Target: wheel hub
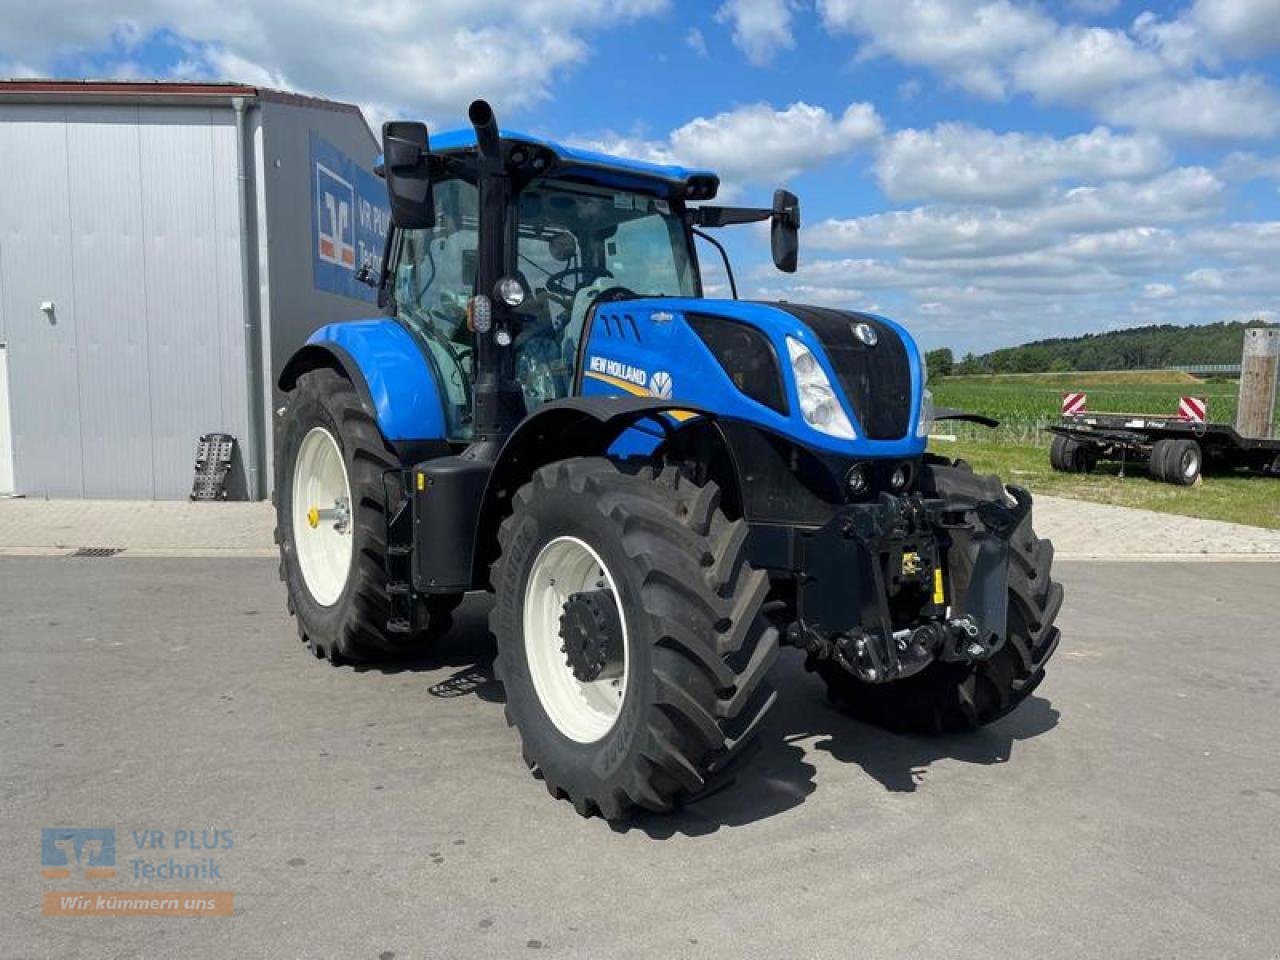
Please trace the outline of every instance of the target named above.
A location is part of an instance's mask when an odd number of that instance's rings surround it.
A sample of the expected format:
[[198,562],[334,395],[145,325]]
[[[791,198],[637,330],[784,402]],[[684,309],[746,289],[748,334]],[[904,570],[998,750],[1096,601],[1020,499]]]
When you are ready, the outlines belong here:
[[350,514],[348,500],[344,497],[336,498],[332,508],[323,509],[316,506],[311,506],[306,515],[307,523],[311,529],[317,529],[321,522],[333,521],[333,529],[339,533],[346,533],[349,525]]
[[566,655],[567,664],[578,681],[585,683],[621,675],[623,662],[621,622],[613,593],[606,588],[572,594],[564,604],[560,622],[561,651]]

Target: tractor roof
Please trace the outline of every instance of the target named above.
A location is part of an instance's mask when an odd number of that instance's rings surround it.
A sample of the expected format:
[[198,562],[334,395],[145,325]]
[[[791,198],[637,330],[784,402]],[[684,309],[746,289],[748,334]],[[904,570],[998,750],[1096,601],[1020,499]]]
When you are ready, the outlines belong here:
[[[547,171],[550,176],[587,180],[608,187],[652,192],[668,198],[705,201],[713,198],[718,190],[719,178],[713,171],[670,164],[663,164],[618,157],[511,130],[501,130],[500,135],[505,148],[509,144],[524,144],[553,156],[554,162]],[[430,139],[432,153],[455,154],[476,148],[475,129],[466,128],[433,134]],[[376,164],[380,170],[382,161],[380,156]]]

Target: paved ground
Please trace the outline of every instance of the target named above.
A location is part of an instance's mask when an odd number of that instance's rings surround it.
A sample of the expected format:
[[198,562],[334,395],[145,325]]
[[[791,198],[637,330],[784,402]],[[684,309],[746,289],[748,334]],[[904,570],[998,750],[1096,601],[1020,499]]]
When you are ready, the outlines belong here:
[[[619,829],[580,819],[524,772],[492,683],[481,599],[463,606],[458,629],[432,657],[384,672],[336,668],[310,659],[295,640],[269,560],[137,559],[0,558],[0,850],[0,957],[524,957],[1263,958],[1280,955],[1280,750],[1280,647],[1275,642],[1276,566],[1256,563],[1060,563],[1068,594],[1062,647],[1037,695],[1013,716],[969,738],[921,739],[888,735],[851,721],[824,703],[816,681],[787,656],[774,674],[783,696],[761,731],[765,745],[737,786],[672,817],[644,817]],[[231,829],[234,848],[217,852],[224,880],[185,888],[235,890],[231,918],[43,918],[39,855],[42,826],[115,826],[122,872],[128,874],[133,830]],[[116,889],[167,889],[162,882],[92,881]]]
[[[268,503],[222,503],[0,500],[0,555],[64,555],[72,549],[94,546],[126,548],[133,556],[273,556],[274,512]],[[1053,539],[1060,558],[1100,557],[1141,560],[1188,556],[1222,558],[1280,558],[1280,531],[1046,496],[1035,497],[1036,531]]]

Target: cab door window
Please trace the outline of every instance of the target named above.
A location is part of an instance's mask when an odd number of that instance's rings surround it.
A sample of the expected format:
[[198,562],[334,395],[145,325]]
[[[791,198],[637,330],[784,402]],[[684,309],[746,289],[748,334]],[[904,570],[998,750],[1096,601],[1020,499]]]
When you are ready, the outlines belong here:
[[466,322],[466,302],[474,293],[478,239],[478,199],[476,186],[460,179],[447,179],[434,184],[435,224],[431,229],[401,231],[393,283],[397,319],[426,343],[439,380],[451,439],[468,439],[471,434],[473,362],[472,337]]

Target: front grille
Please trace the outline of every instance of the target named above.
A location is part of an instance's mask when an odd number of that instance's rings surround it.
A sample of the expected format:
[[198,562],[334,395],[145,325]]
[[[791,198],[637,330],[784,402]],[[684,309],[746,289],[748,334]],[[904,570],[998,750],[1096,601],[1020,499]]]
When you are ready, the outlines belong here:
[[[910,365],[905,344],[892,327],[869,315],[826,308],[778,303],[773,305],[790,313],[810,328],[822,344],[866,437],[875,440],[891,440],[903,438],[909,432],[912,390]],[[877,344],[871,348],[861,342],[853,332],[857,323],[867,323],[877,333]]]

